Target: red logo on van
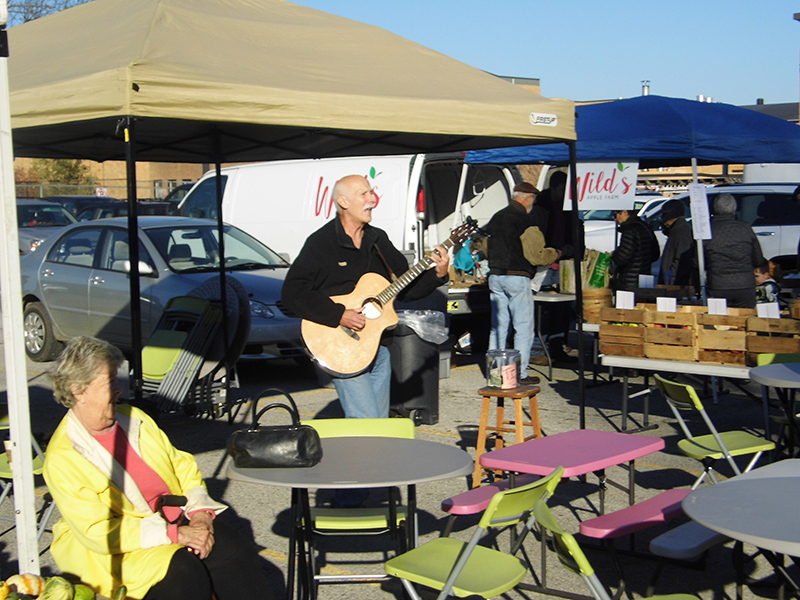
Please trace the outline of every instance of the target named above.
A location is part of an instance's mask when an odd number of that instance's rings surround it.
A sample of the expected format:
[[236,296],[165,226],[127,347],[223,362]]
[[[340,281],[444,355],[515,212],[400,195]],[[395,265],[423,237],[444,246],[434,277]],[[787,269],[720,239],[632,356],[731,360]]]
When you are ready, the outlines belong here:
[[[334,209],[334,199],[330,193],[330,189],[329,186],[324,185],[324,178],[320,177],[316,195],[314,216],[320,216],[324,211],[324,218],[327,219],[329,218]],[[378,206],[380,199],[376,191],[374,195],[375,201],[374,208]]]

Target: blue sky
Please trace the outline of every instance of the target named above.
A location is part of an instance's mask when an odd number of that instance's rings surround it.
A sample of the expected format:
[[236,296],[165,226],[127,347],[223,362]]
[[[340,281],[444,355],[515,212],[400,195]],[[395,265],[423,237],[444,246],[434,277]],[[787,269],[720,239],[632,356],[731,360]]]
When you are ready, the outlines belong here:
[[800,11],[799,0],[329,0],[291,0],[295,3],[381,27],[468,64],[499,75],[540,78],[542,95],[582,101],[640,96],[642,80],[650,80],[651,94],[694,99],[701,94],[722,102],[739,105],[754,104],[759,97],[767,103],[798,102],[800,94],[800,22],[793,21],[793,14]]

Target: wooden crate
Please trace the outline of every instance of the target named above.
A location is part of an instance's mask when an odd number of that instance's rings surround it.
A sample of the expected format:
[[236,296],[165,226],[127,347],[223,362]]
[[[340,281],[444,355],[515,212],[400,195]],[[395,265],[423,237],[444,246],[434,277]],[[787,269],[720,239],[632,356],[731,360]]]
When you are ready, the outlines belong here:
[[695,315],[690,313],[647,311],[644,319],[645,323],[644,348],[646,358],[668,360],[694,360],[694,327]]
[[793,353],[800,352],[800,321],[793,319],[769,319],[757,317],[747,317],[747,351],[754,354],[763,353]]
[[695,339],[696,361],[721,364],[746,365],[746,341],[747,337],[746,328],[747,316],[696,314]]
[[600,349],[601,354],[623,356],[640,357],[644,356],[644,311],[638,310],[630,310],[611,308],[602,308],[600,312],[600,327],[599,331]]

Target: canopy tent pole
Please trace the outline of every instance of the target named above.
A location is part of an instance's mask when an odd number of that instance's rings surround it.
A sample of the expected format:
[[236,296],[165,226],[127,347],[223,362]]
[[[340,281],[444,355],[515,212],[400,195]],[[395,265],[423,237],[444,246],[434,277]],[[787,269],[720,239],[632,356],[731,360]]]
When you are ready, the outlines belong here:
[[585,387],[584,368],[585,364],[583,322],[583,312],[581,264],[585,250],[584,245],[583,228],[579,218],[578,203],[577,174],[576,143],[572,141],[567,143],[569,150],[570,178],[570,193],[572,201],[572,220],[574,253],[576,265],[574,270],[576,295],[576,318],[578,337],[578,373],[579,395],[579,428],[584,430],[586,426],[585,417]]
[[[703,305],[707,305],[707,294],[705,276],[705,271],[703,245],[703,241],[699,239],[697,241],[696,239],[699,276],[701,299]],[[694,185],[698,183],[698,172],[697,159],[696,157],[692,157],[691,161],[693,180]]]
[[22,299],[18,238],[8,80],[8,46],[5,26],[7,19],[7,0],[0,0],[0,190],[2,205],[0,213],[0,226],[4,243],[0,244],[0,286],[4,292],[1,296],[3,336],[11,446],[11,457],[13,461],[13,500],[15,513],[17,550],[19,573],[40,573],[36,520],[30,416],[25,353],[24,348]]
[[219,252],[220,290],[220,296],[223,317],[222,322],[223,358],[225,373],[224,394],[227,403],[230,386],[230,379],[232,368],[228,351],[229,338],[228,307],[224,235],[223,212],[223,193],[221,167],[222,153],[219,129],[214,128],[215,179]]
[[141,304],[139,300],[141,296],[140,286],[137,201],[134,121],[130,115],[120,120],[118,127],[123,126],[125,149],[127,186],[129,259],[131,264],[129,275],[130,292],[131,338],[131,379],[133,398],[138,406],[142,404],[142,359]]

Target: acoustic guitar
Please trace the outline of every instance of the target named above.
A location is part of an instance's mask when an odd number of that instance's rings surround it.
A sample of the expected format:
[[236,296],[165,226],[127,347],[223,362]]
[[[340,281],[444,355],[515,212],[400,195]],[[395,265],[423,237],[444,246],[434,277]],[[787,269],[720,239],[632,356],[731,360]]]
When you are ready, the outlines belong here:
[[[383,331],[396,325],[399,320],[393,306],[394,297],[434,263],[430,257],[425,257],[392,283],[377,273],[366,273],[359,279],[352,293],[330,297],[335,302],[343,305],[349,309],[360,309],[366,318],[365,327],[358,332],[343,326],[332,327],[304,319],[301,324],[302,337],[309,351],[321,368],[334,375],[343,376],[355,375],[367,369],[376,356]],[[466,222],[453,231],[451,236],[441,244],[446,250],[470,237],[478,229],[476,220],[468,218]]]

